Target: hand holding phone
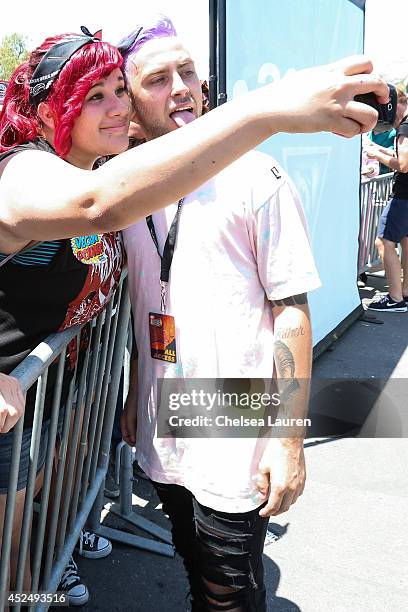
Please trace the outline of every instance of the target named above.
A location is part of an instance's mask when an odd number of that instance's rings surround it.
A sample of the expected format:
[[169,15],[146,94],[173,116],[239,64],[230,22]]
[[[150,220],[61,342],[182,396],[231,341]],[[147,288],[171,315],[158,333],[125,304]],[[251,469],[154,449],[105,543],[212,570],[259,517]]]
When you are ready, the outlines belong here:
[[388,84],[390,95],[389,103],[384,104],[380,104],[377,99],[374,93],[368,93],[355,96],[354,100],[368,105],[375,109],[378,113],[378,122],[374,129],[378,132],[390,131],[394,126],[395,118],[396,120],[397,101],[398,97],[396,88],[392,84]]

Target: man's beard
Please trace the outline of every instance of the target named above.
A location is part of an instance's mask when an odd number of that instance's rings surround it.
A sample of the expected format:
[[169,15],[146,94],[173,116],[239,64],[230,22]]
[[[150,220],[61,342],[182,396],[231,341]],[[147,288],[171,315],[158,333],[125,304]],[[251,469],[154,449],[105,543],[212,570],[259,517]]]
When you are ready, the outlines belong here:
[[164,135],[172,131],[169,127],[158,122],[152,121],[148,122],[142,121],[143,128],[146,134],[147,140],[155,139]]
[[166,127],[158,124],[157,125],[153,124],[152,123],[149,127],[148,133],[147,136],[149,140],[154,139],[162,136],[172,131],[174,131]]
[[168,124],[163,123],[150,117],[148,110],[146,113],[145,109],[138,105],[135,100],[134,106],[142,128],[145,134],[147,140],[151,140],[162,136],[172,131]]

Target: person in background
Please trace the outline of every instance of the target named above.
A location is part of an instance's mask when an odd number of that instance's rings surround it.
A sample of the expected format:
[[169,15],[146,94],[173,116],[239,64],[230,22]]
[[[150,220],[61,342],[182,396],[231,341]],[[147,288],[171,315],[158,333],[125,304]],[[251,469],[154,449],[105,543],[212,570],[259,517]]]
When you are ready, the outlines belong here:
[[[395,123],[396,129],[395,148],[385,148],[377,145],[367,146],[366,151],[368,159],[376,160],[390,171],[396,171],[392,195],[381,217],[378,229],[376,245],[382,260],[389,289],[389,293],[372,301],[368,307],[369,309],[381,312],[406,312],[408,299],[408,139],[407,95],[399,88],[397,110]],[[397,244],[401,245],[402,256],[401,261],[396,249]]]
[[[397,93],[397,108],[396,117],[393,128],[391,130],[383,131],[378,131],[375,127],[367,136],[368,140],[367,145],[371,143],[380,147],[394,150],[395,139],[398,127],[406,113],[407,103],[407,99],[405,82],[401,82],[396,85]],[[379,174],[382,174],[390,172],[390,168],[382,162],[379,166]]]

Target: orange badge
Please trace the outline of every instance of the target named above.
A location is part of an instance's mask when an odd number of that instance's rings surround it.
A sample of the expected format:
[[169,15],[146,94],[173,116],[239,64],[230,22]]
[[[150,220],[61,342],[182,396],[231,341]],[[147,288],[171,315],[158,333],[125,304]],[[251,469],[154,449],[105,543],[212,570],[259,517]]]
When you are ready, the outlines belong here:
[[165,314],[149,313],[149,325],[151,352],[152,358],[172,363],[176,363],[177,359],[176,354],[176,342],[175,321],[173,316]]

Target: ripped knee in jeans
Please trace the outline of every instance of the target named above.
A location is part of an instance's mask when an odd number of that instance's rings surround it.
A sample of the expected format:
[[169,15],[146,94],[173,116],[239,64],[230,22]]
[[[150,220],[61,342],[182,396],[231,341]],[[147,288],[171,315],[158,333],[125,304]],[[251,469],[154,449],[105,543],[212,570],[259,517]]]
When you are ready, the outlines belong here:
[[[247,527],[245,521],[216,517],[217,526],[210,525],[196,518],[196,528],[199,544],[199,555],[198,562],[200,570],[200,593],[201,607],[195,607],[194,610],[205,610],[209,612],[251,612],[257,610],[254,594],[257,590],[258,586],[253,569],[253,552],[251,547],[253,535]],[[260,590],[264,590],[262,582]]]

